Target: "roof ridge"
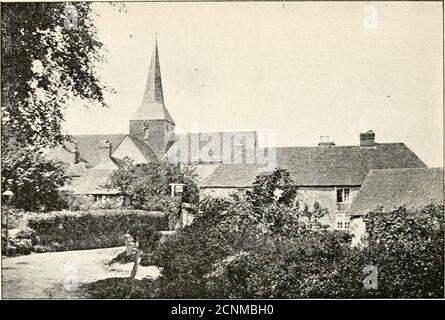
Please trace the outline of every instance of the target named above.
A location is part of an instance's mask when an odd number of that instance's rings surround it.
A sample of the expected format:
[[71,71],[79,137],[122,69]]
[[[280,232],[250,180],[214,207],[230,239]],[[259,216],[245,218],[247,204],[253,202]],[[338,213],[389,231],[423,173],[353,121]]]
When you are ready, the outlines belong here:
[[[365,148],[364,148],[359,145],[335,145],[327,147],[314,146],[312,145],[310,146],[288,146],[268,147],[258,147],[258,149],[283,149],[302,148],[306,148],[323,149],[323,150],[327,149],[344,148],[348,148],[357,147],[363,149],[367,149]],[[374,143],[378,146],[379,145],[396,145],[398,144],[407,146],[402,142],[399,142],[395,143],[391,142],[389,143]]]
[[413,167],[411,168],[394,168],[376,169],[371,169],[370,172],[391,171],[399,171],[418,170],[439,170],[444,168],[442,167]]

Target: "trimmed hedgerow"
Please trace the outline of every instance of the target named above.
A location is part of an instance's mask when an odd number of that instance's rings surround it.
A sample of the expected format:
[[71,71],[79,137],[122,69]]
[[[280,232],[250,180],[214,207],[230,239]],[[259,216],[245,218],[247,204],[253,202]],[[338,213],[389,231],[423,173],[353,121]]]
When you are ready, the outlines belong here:
[[[34,230],[37,237],[37,242],[35,247],[46,248],[44,251],[59,251],[103,248],[121,246],[125,244],[125,240],[124,235],[128,233],[136,236],[142,234],[147,238],[156,240],[158,231],[168,229],[168,218],[166,214],[162,212],[151,212],[139,210],[97,210],[99,211],[76,212],[66,211],[32,214],[28,218],[28,226]],[[148,234],[153,236],[147,237]]]

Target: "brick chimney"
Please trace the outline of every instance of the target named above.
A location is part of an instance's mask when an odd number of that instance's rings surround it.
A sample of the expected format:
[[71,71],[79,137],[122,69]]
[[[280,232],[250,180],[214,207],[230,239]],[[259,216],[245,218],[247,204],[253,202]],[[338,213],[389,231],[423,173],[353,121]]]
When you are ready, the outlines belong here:
[[78,144],[77,142],[73,142],[73,147],[72,151],[73,155],[73,164],[76,164],[80,162],[80,154],[78,148]]
[[371,130],[369,130],[365,133],[360,133],[360,147],[375,147],[375,133]]
[[320,143],[319,141],[318,146],[323,147],[328,147],[335,146],[335,142],[331,141],[329,136],[320,136]]
[[110,159],[111,153],[111,143],[107,140],[102,140],[99,149],[99,162],[106,161],[109,159]]

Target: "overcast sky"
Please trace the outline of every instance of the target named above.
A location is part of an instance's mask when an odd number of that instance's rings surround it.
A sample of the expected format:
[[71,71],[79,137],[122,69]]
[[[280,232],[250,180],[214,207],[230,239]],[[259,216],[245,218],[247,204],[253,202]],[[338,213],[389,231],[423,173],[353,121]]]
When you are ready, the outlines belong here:
[[278,146],[309,146],[317,144],[321,135],[330,137],[338,145],[358,145],[360,132],[375,130],[377,142],[403,142],[430,166],[443,166],[442,48],[442,3],[375,3],[370,4],[377,8],[378,23],[374,25],[373,9],[364,9],[369,3],[254,3],[126,3],[127,13],[121,12],[108,4],[96,4],[98,35],[107,48],[107,62],[99,67],[102,78],[113,86],[117,93],[106,96],[110,108],[106,110],[93,108],[88,110],[75,103],[67,109],[66,131],[72,134],[128,133],[128,120],[141,103],[156,32],[157,31],[165,102],[179,130],[191,131],[191,121],[198,121],[200,131],[223,130],[276,129]]

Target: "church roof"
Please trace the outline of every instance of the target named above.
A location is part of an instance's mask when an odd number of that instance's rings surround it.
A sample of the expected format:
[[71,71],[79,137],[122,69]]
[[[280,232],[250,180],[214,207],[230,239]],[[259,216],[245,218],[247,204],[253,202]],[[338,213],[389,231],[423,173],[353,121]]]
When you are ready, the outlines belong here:
[[[377,169],[426,167],[424,163],[408,148],[402,143],[376,144],[376,148],[363,148],[359,146],[309,147],[286,147],[267,149],[257,149],[261,153],[276,152],[276,166],[290,171],[291,176],[298,186],[360,186],[370,170]],[[207,187],[250,187],[256,176],[265,166],[259,164],[251,165],[222,164],[208,178],[202,186]]]
[[152,56],[143,98],[141,106],[137,110],[129,120],[165,120],[173,124],[175,124],[164,103],[162,83],[157,42],[156,40]]
[[416,208],[433,203],[438,204],[443,204],[444,178],[444,172],[443,168],[405,168],[401,169],[371,170],[367,176],[357,196],[352,203],[350,210],[351,214],[358,215],[365,215],[381,206],[385,212],[404,206],[410,209]]
[[[127,137],[134,143],[134,144],[141,153],[145,159],[149,162],[154,162],[158,161],[158,158],[154,152],[150,147],[149,145],[142,141],[134,137],[130,136]],[[127,156],[131,159],[132,157],[130,152]]]

